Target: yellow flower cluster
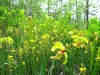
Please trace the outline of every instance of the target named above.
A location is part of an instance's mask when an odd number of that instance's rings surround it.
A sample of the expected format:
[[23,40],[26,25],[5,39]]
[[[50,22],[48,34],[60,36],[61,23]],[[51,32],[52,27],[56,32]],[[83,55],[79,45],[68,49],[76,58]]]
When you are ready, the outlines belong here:
[[16,50],[12,49],[11,52],[12,54],[16,52]]
[[21,49],[19,49],[19,55],[22,55],[23,54],[23,50]]
[[4,43],[5,42],[9,44],[13,44],[14,42],[12,38],[10,37],[6,37],[4,38],[0,38],[0,43]]
[[81,67],[83,68],[79,68],[81,74],[82,73],[86,73],[86,67]]
[[25,62],[22,62],[22,65],[25,66]]
[[49,35],[48,34],[44,34],[43,36],[42,34],[42,39],[50,38],[49,37]]
[[76,35],[74,35],[70,37],[74,40],[73,42],[73,46],[77,47],[78,48],[86,48],[86,45],[84,45],[88,43],[88,40],[84,37],[80,37]]
[[31,39],[30,42],[34,43],[36,40]]
[[75,29],[73,30],[68,32],[69,35],[73,35],[84,36],[86,32],[83,30],[79,30]]
[[10,60],[13,60],[13,56],[8,56],[9,61]]

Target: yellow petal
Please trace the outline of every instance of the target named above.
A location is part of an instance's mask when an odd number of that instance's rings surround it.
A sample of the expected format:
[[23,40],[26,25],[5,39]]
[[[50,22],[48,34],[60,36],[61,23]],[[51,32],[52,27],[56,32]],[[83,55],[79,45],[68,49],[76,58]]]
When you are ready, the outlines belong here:
[[62,65],[66,65],[68,57],[67,53],[65,52],[64,51],[65,60],[64,60]]
[[54,56],[49,57],[52,59],[61,59],[62,55],[62,51],[58,51],[56,55]]
[[79,36],[75,35],[71,36],[72,40],[73,39],[79,38]]
[[56,49],[65,50],[65,48],[61,42],[56,42],[55,44],[51,49],[51,51],[55,51]]
[[81,37],[79,38],[83,41],[82,42],[88,43],[88,42],[87,38],[83,37]]

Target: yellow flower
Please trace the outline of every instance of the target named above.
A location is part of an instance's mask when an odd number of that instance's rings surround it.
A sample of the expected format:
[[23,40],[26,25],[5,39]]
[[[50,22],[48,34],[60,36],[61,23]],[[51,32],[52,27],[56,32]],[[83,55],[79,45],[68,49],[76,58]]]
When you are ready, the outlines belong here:
[[23,54],[23,50],[21,48],[19,51],[20,56],[21,55]]
[[68,32],[69,35],[73,35],[73,32],[71,31]]
[[54,59],[61,59],[63,53],[62,49],[61,51],[58,51],[55,56],[52,56],[49,58]]
[[13,60],[13,56],[8,56],[9,61],[10,60]]
[[70,37],[74,40],[73,42],[73,46],[77,47],[78,48],[86,48],[86,45],[84,45],[88,43],[88,40],[84,37],[80,37],[76,35],[74,35]]
[[49,57],[52,59],[61,59],[63,54],[65,59],[63,62],[63,64],[64,66],[67,62],[68,56],[65,50],[65,48],[61,42],[56,42],[55,44],[51,49],[52,53],[53,52],[57,49],[61,49],[55,54],[57,55]]
[[55,44],[51,49],[51,51],[55,51],[56,49],[65,50],[65,48],[61,42],[55,42]]
[[50,38],[49,37],[49,35],[48,34],[44,34],[43,36],[42,34],[42,39]]
[[42,44],[42,41],[39,41],[39,44]]
[[66,47],[69,48],[71,46],[67,43],[66,42]]
[[17,51],[13,49],[12,48],[11,53],[15,53]]
[[25,66],[25,62],[22,62],[22,65]]
[[36,59],[37,63],[39,59],[37,57]]
[[32,42],[32,43],[36,41],[32,39],[29,41]]
[[100,61],[100,57],[98,57],[94,59],[97,61]]
[[81,73],[85,73],[86,71],[86,67],[82,67],[84,68],[79,68],[80,72]]
[[73,46],[77,47],[78,48],[86,48],[86,45],[84,44],[80,41],[78,42],[73,42]]

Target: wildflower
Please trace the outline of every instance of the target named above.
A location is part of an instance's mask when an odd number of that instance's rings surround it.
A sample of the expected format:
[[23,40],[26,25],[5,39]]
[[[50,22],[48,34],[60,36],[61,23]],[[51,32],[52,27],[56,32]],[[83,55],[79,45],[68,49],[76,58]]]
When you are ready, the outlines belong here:
[[11,37],[7,37],[7,40],[9,44],[10,44],[14,43],[12,38]]
[[19,31],[16,27],[15,29],[15,34],[18,35],[19,33]]
[[94,59],[98,62],[100,61],[100,57],[98,57]]
[[32,39],[29,41],[32,42],[32,43],[36,41]]
[[43,36],[42,34],[42,39],[45,39],[49,37],[49,35],[48,34],[44,34]]
[[69,48],[71,46],[67,43],[66,42],[66,47]]
[[65,48],[61,42],[55,42],[55,44],[51,49],[51,51],[55,51],[56,49],[65,50]]
[[25,62],[22,62],[22,65],[25,66]]
[[21,48],[19,51],[19,55],[22,55],[23,54],[23,50]]
[[37,63],[39,59],[37,57],[36,59]]
[[3,43],[4,42],[4,38],[0,38],[0,43]]
[[86,48],[86,45],[84,43],[83,45],[81,41],[78,42],[73,42],[73,46],[77,47],[78,48]]
[[68,32],[69,35],[73,35],[73,32],[71,31]]
[[13,56],[8,56],[9,61],[10,60],[13,60]]
[[74,39],[73,46],[77,47],[78,48],[86,48],[86,45],[84,45],[88,43],[88,40],[84,37],[80,37],[76,35],[71,36],[72,39]]
[[68,56],[65,50],[65,48],[61,42],[56,42],[55,44],[51,49],[52,53],[53,52],[57,49],[61,49],[55,54],[57,55],[49,57],[52,59],[61,59],[64,54],[65,60],[64,59],[63,64],[64,66],[67,62],[67,60]]
[[61,50],[57,52],[55,56],[52,56],[49,58],[54,59],[61,59],[62,56],[65,51],[66,50]]
[[12,48],[11,53],[15,53],[17,51],[13,49]]
[[79,68],[80,72],[81,73],[85,73],[86,71],[86,67],[81,67],[83,68]]

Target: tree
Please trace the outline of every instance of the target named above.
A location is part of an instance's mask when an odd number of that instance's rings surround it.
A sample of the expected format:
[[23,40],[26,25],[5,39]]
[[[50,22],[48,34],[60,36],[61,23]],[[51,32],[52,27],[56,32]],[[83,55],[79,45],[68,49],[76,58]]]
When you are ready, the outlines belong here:
[[87,7],[86,13],[86,17],[87,27],[88,29],[88,25],[89,13],[89,0],[86,0],[86,9]]

